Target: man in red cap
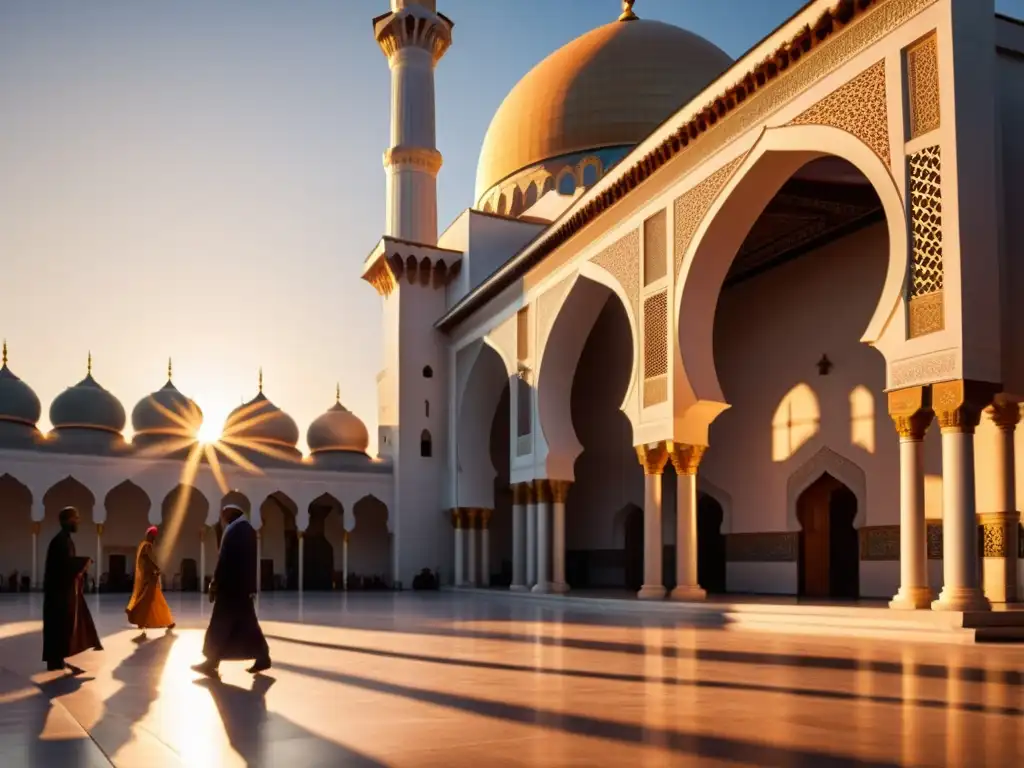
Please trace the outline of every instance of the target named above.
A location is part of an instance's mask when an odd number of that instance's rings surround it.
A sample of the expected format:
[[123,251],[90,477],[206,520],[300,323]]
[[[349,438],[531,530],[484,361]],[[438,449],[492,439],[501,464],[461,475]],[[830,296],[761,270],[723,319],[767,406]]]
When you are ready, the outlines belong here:
[[147,528],[145,537],[137,549],[133,594],[126,608],[129,622],[142,630],[142,638],[146,638],[146,628],[166,628],[169,632],[175,625],[170,609],[163,595],[160,578],[161,572],[153,553],[153,546],[159,530],[154,526]]

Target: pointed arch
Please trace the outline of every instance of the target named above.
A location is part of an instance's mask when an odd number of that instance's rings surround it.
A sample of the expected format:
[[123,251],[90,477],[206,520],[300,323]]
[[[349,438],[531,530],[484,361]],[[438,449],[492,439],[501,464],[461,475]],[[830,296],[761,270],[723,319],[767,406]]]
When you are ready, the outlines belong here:
[[715,310],[727,273],[746,236],[775,194],[801,167],[814,160],[831,155],[847,161],[864,175],[880,199],[888,226],[889,256],[885,280],[872,317],[860,340],[877,347],[884,354],[883,334],[897,317],[908,263],[906,218],[902,198],[889,170],[875,152],[853,135],[839,129],[817,125],[798,125],[766,129],[726,183],[702,220],[684,254],[674,299],[676,311],[675,390],[677,409],[705,403],[710,423],[727,405],[719,383],[713,357],[713,333]]
[[799,531],[801,528],[797,513],[797,502],[802,493],[826,474],[830,475],[848,488],[857,499],[857,511],[853,521],[854,528],[860,528],[865,524],[867,497],[866,475],[861,467],[851,460],[826,447],[822,447],[790,475],[787,481],[787,531]]

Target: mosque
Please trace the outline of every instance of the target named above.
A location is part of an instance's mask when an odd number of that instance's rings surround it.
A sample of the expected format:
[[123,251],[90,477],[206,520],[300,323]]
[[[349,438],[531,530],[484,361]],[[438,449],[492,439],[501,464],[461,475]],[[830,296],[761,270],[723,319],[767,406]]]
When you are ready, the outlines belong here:
[[718,592],[887,601],[891,608],[979,615],[1018,600],[1024,589],[1016,443],[1024,376],[1023,319],[1011,299],[1024,284],[1024,193],[1013,183],[1024,165],[1024,22],[995,14],[993,0],[812,0],[735,62],[711,41],[647,17],[628,0],[619,15],[554,52],[527,73],[503,100],[482,142],[473,205],[438,233],[436,180],[443,163],[435,141],[434,71],[453,41],[454,23],[430,0],[394,0],[372,28],[392,74],[391,133],[382,159],[386,176],[385,233],[364,261],[363,277],[381,295],[384,351],[378,382],[379,458],[366,457],[366,428],[338,403],[309,427],[310,458],[296,456],[297,426],[261,394],[236,414],[238,446],[216,483],[217,462],[186,445],[170,450],[168,413],[199,410],[169,383],[134,409],[132,445],[122,442],[123,408],[89,376],[53,401],[51,436],[38,436],[39,400],[5,366],[0,373],[0,500],[28,525],[0,545],[0,566],[37,574],[38,538],[72,498],[91,512],[97,552],[112,551],[113,518],[188,516],[179,547],[207,575],[216,505],[226,487],[245,500],[261,533],[262,583],[290,589],[343,584],[348,573],[381,574],[390,585],[406,587],[426,567],[444,583],[546,593],[627,588],[647,600],[698,601]]

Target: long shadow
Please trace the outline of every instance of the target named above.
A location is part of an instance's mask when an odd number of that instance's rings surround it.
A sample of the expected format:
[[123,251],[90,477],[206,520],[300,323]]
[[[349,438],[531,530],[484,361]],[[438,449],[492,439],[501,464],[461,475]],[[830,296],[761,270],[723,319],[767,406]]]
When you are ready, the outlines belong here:
[[822,669],[836,671],[864,671],[898,675],[911,674],[920,678],[948,680],[953,679],[965,682],[994,683],[1009,686],[1024,686],[1024,671],[1013,669],[990,669],[921,663],[906,664],[880,660],[867,660],[829,656],[808,656],[793,654],[729,650],[710,648],[689,648],[646,644],[509,633],[490,630],[450,629],[434,626],[411,628],[381,627],[372,629],[403,634],[420,634],[467,639],[491,640],[560,647],[571,649],[640,655],[659,654],[667,658],[679,658],[716,662],[759,665],[783,666],[805,669]]
[[156,638],[139,643],[134,651],[123,659],[112,672],[113,679],[122,683],[122,687],[105,702],[103,718],[90,730],[107,755],[116,755],[121,747],[133,738],[133,726],[144,718],[152,705],[159,696],[159,686],[167,658],[178,636],[171,634],[165,634]]
[[817,750],[794,749],[733,738],[630,724],[543,709],[536,709],[500,701],[494,701],[395,684],[354,675],[309,668],[278,662],[277,668],[295,673],[389,695],[400,696],[418,701],[504,721],[560,730],[570,734],[611,740],[632,745],[654,745],[682,755],[736,762],[770,768],[818,768],[822,766],[874,768],[895,766],[899,763],[873,761]]
[[902,705],[910,704],[926,709],[949,710],[1015,717],[1024,717],[1024,709],[1010,706],[992,706],[970,702],[953,702],[937,699],[906,699],[902,697],[874,694],[860,694],[831,689],[801,688],[709,679],[685,679],[669,676],[655,676],[570,669],[556,669],[526,665],[432,656],[297,639],[284,636],[267,635],[267,639],[322,649],[367,655],[384,658],[495,671],[521,672],[531,674],[642,684],[658,684],[681,687],[781,694],[797,697],[845,701],[861,701],[880,704]]
[[251,690],[206,678],[197,680],[195,684],[208,690],[218,711],[231,746],[245,761],[247,766],[324,765],[335,766],[354,766],[369,768],[383,768],[383,764],[363,754],[333,742],[329,742],[276,713],[267,713],[266,694],[275,681],[272,677],[256,675]]

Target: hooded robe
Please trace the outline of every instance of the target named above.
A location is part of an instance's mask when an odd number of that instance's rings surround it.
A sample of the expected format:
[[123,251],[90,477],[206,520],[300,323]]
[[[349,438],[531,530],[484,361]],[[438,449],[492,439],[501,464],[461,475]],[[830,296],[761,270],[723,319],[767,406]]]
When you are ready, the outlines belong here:
[[61,664],[68,658],[90,649],[103,650],[98,634],[84,597],[84,580],[89,558],[77,558],[74,543],[68,530],[62,529],[50,542],[47,552],[44,576],[43,629],[43,660],[49,664]]
[[269,658],[269,649],[256,615],[254,597],[257,591],[257,533],[244,517],[235,521],[225,529],[221,539],[219,555],[211,587],[211,598],[214,602],[210,623],[205,636],[203,653],[208,660],[216,662],[223,660],[261,660]]

